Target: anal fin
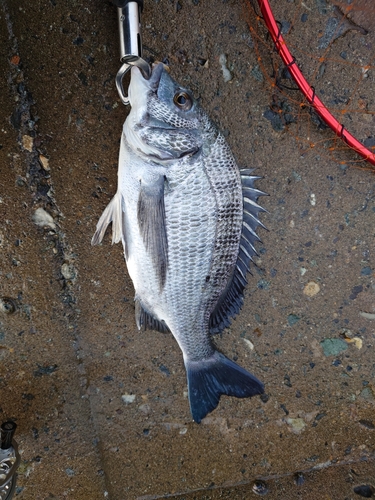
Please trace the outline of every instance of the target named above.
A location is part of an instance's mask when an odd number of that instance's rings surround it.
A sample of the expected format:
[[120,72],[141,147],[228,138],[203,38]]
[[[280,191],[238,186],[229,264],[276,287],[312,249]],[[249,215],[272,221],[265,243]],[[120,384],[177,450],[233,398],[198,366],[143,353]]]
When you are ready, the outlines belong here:
[[139,330],[144,330],[149,329],[158,331],[164,333],[169,333],[170,331],[166,323],[162,320],[158,319],[148,311],[146,309],[141,303],[139,299],[136,296],[135,303],[135,317],[137,326]]

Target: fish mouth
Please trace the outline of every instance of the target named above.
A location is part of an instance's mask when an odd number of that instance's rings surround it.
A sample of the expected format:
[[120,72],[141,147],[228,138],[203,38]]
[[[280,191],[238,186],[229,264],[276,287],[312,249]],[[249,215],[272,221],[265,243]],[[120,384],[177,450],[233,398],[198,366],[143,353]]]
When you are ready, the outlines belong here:
[[151,75],[148,81],[150,89],[155,93],[158,89],[159,85],[163,71],[167,68],[162,62],[153,64],[151,70],[152,70]]
[[137,85],[141,84],[147,87],[153,92],[157,92],[163,72],[164,70],[169,72],[169,68],[161,62],[157,63],[154,63],[151,67],[151,75],[145,75],[144,71],[140,68],[136,66],[133,66],[132,71],[132,78],[136,77],[134,78],[139,81],[137,81]]
[[131,78],[128,90],[128,96],[131,106],[142,107],[146,105],[147,96],[150,91],[156,94],[158,90],[165,67],[163,63],[158,63],[151,66],[151,76],[149,77],[137,66],[133,65],[131,69]]

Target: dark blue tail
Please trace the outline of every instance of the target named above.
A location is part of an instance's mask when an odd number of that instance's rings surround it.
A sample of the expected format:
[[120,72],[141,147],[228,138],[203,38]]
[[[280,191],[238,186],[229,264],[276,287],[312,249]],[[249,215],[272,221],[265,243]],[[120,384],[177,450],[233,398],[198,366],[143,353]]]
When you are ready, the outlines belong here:
[[264,393],[264,386],[257,378],[235,363],[227,358],[219,352],[215,351],[212,357],[196,361],[185,360],[188,384],[188,390],[191,413],[194,421],[200,423],[203,418],[217,407],[221,394],[242,398],[249,397]]

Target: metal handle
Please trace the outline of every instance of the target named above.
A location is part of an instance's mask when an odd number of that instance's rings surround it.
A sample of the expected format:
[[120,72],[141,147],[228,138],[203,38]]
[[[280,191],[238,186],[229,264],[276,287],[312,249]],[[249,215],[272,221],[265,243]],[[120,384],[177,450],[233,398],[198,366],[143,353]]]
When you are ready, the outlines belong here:
[[118,8],[118,20],[120,43],[120,61],[125,62],[127,58],[134,56],[141,57],[142,53],[141,34],[140,12],[138,3],[134,1],[128,3],[122,8]]
[[0,428],[1,438],[1,449],[3,450],[7,450],[12,447],[12,442],[15,431],[17,427],[16,423],[9,421],[7,421],[2,424]]
[[123,84],[123,78],[132,65],[138,66],[143,72],[146,78],[151,77],[151,70],[150,66],[142,57],[141,21],[140,15],[143,5],[142,1],[125,1],[125,4],[119,0],[116,4],[121,3],[121,7],[118,7],[118,20],[120,44],[120,59],[123,64],[118,72],[116,76],[116,85],[120,98],[125,105],[130,103],[124,91]]
[[20,464],[20,457],[17,444],[13,439],[14,434],[17,426],[13,421],[5,421],[0,427],[1,446],[0,447],[0,499],[9,500],[13,497],[16,486],[16,472]]

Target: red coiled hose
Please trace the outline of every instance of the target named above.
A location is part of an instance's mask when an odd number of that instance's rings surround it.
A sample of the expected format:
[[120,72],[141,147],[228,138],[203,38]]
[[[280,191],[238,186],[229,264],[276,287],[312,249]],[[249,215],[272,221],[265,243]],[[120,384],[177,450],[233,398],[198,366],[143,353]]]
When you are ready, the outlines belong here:
[[275,47],[299,88],[315,111],[334,132],[340,138],[351,148],[373,165],[375,165],[375,154],[368,149],[345,129],[331,113],[317,96],[312,86],[308,83],[297,64],[294,58],[290,52],[282,35],[281,30],[277,24],[270,6],[268,0],[257,0],[265,23],[275,45]]

